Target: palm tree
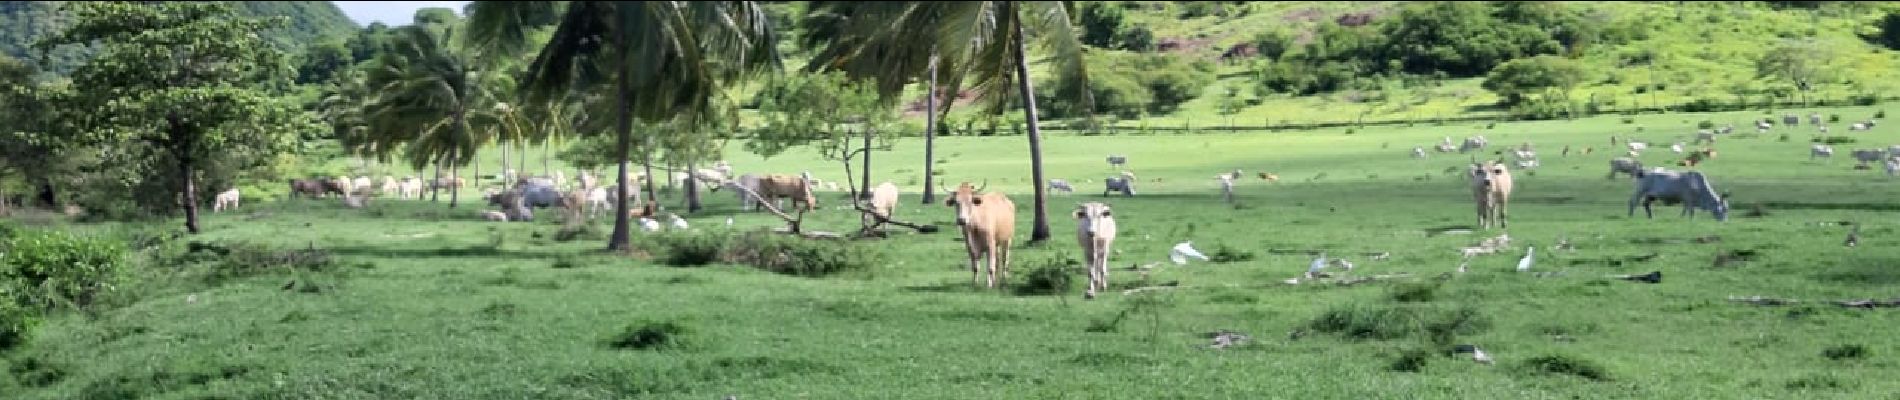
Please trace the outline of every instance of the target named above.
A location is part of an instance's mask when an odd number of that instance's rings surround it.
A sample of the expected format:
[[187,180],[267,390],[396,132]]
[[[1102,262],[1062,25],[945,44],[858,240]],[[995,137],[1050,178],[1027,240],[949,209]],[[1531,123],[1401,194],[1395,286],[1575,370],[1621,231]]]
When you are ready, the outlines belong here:
[[[544,100],[565,97],[577,88],[613,84],[616,158],[618,162],[615,227],[608,246],[609,250],[626,250],[630,244],[626,179],[633,146],[633,120],[649,122],[678,121],[698,125],[714,103],[725,98],[720,87],[748,72],[779,66],[774,33],[759,3],[750,1],[654,1],[632,2],[586,1],[555,2],[539,1],[477,1],[469,6],[470,26],[477,46],[500,55],[520,54],[530,49],[530,31],[553,23],[553,35],[539,51],[521,83],[528,98]],[[646,180],[647,199],[654,195],[653,179]],[[651,135],[647,135],[643,151],[652,152]]]
[[[456,168],[468,164],[483,139],[470,125],[470,114],[484,111],[483,106],[492,100],[489,89],[498,85],[500,77],[478,61],[478,54],[456,42],[462,29],[452,24],[420,24],[397,28],[390,39],[388,51],[382,54],[372,66],[366,79],[373,100],[365,106],[365,115],[377,149],[392,149],[406,144],[410,164],[419,169],[429,164],[449,164],[451,177],[459,176]],[[451,189],[450,208],[457,206],[459,190]]]
[[[1071,24],[1069,2],[1048,1],[890,2],[820,2],[813,2],[805,19],[809,33],[804,44],[822,48],[808,69],[839,69],[854,77],[876,79],[881,93],[900,93],[904,85],[935,72],[944,73],[952,80],[948,88],[954,94],[966,77],[996,113],[1000,113],[1015,100],[1021,101],[1027,125],[1035,203],[1031,242],[1046,240],[1051,236],[1046,211],[1046,188],[1041,159],[1041,138],[1032,84],[1028,72],[1027,43],[1033,40],[1051,59],[1059,78],[1086,88],[1086,70],[1083,63],[1083,49]],[[1093,109],[1092,100],[1085,95],[1082,110]]]

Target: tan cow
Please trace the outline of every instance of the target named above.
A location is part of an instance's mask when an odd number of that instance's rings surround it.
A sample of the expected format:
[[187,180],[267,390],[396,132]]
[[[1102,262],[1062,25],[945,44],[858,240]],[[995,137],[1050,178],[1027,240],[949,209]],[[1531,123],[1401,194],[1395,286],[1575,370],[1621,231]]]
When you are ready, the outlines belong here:
[[367,176],[360,176],[352,179],[352,192],[356,194],[367,196],[370,195],[372,190],[374,189],[371,178]]
[[213,212],[220,212],[226,209],[235,209],[239,204],[241,197],[239,190],[236,188],[232,188],[226,191],[218,193],[214,198],[214,203]]
[[381,180],[379,187],[380,194],[384,196],[398,195],[401,190],[401,184],[393,176],[385,175]]
[[1085,298],[1093,299],[1099,290],[1108,290],[1108,261],[1117,229],[1109,205],[1098,202],[1087,202],[1079,205],[1074,214],[1078,221],[1077,236],[1083,252],[1088,258],[1087,263],[1089,283]]
[[815,209],[816,203],[812,190],[803,177],[794,175],[773,174],[759,178],[757,190],[760,198],[776,203],[779,198],[791,198],[795,207],[802,203],[803,210],[808,212]]
[[956,208],[956,221],[962,230],[972,271],[972,284],[974,285],[981,270],[979,261],[988,265],[988,287],[995,288],[1001,283],[1006,286],[1008,272],[1009,248],[1013,240],[1015,209],[1013,203],[1003,194],[994,192],[978,194],[986,185],[973,188],[969,182],[964,182],[954,191],[948,191],[953,195],[946,202],[947,206]]
[[1500,228],[1507,227],[1507,209],[1509,198],[1513,188],[1513,180],[1505,165],[1500,161],[1488,160],[1483,163],[1474,163],[1470,169],[1471,187],[1476,205],[1481,229],[1489,229],[1494,222]]
[[876,226],[881,222],[877,219],[889,220],[893,216],[899,200],[900,190],[892,183],[887,181],[874,188],[871,192],[870,207],[873,213],[872,215],[862,215],[863,226]]

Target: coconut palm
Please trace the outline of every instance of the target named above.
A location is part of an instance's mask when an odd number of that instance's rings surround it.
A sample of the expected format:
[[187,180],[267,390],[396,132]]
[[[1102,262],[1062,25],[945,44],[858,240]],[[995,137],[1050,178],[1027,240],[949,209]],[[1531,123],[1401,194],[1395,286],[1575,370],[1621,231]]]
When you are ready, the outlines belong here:
[[[630,247],[626,179],[633,146],[633,121],[699,124],[715,102],[725,101],[721,86],[740,77],[742,73],[778,66],[774,35],[761,5],[751,1],[716,1],[708,2],[662,1],[624,2],[590,1],[551,2],[541,1],[477,1],[469,6],[471,33],[479,47],[499,55],[519,54],[532,48],[532,33],[546,24],[554,24],[554,31],[535,57],[521,83],[529,102],[560,98],[581,89],[612,84],[616,142],[614,146],[619,167],[615,225],[608,248],[617,251]],[[653,179],[647,179],[647,199],[654,198]],[[640,146],[649,153],[656,146]]]
[[[431,164],[450,166],[450,177],[458,176],[457,168],[468,164],[481,143],[487,140],[481,131],[471,128],[469,118],[472,113],[483,112],[492,99],[489,89],[502,83],[500,76],[479,62],[478,54],[456,42],[463,29],[453,24],[418,24],[395,29],[387,50],[372,64],[365,79],[372,99],[365,107],[364,115],[371,133],[374,149],[405,147],[409,164],[419,169]],[[457,206],[459,190],[450,190],[450,207]]]
[[[1000,113],[1015,100],[1023,106],[1027,125],[1035,203],[1031,242],[1050,238],[1046,207],[1046,187],[1041,158],[1041,138],[1033,87],[1028,72],[1028,44],[1032,41],[1051,58],[1059,79],[1070,80],[1086,88],[1083,49],[1070,22],[1068,2],[1046,1],[896,2],[819,2],[813,2],[804,20],[808,32],[804,44],[821,48],[808,69],[839,69],[854,77],[875,79],[882,94],[893,95],[915,79],[930,79],[940,72],[950,79],[949,93],[955,93],[965,79],[986,100],[992,113]],[[1084,96],[1082,110],[1092,109],[1092,100]]]

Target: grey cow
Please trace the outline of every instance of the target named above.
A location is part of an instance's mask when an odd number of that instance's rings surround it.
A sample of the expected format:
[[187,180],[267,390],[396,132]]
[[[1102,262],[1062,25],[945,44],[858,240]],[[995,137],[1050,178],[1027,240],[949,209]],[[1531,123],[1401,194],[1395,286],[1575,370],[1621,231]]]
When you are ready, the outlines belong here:
[[1647,173],[1638,179],[1637,189],[1630,200],[1628,215],[1633,217],[1634,210],[1640,201],[1648,218],[1653,218],[1651,203],[1656,200],[1679,201],[1684,205],[1682,215],[1693,218],[1693,210],[1699,208],[1710,211],[1718,221],[1726,221],[1729,208],[1727,197],[1718,194],[1703,174],[1698,171],[1677,172],[1658,169]]
[[1127,196],[1135,196],[1135,190],[1133,187],[1133,178],[1129,177],[1110,177],[1104,180],[1105,186],[1104,197],[1116,192],[1120,192]]

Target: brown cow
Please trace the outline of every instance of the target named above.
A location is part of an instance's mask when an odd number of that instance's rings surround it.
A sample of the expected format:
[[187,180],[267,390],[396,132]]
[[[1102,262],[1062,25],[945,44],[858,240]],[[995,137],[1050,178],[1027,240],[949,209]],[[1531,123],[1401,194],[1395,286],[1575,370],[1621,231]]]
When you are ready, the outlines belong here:
[[348,178],[340,177],[333,177],[333,178],[321,180],[323,194],[326,195],[333,193],[337,194],[339,198],[346,196],[350,193],[351,183]]
[[801,176],[774,174],[759,178],[757,190],[759,197],[767,201],[776,202],[780,198],[791,198],[795,207],[802,203],[803,210],[808,212],[814,210],[816,205],[815,197],[806,181]]
[[291,179],[289,183],[291,191],[290,196],[294,198],[301,194],[313,198],[320,197],[324,192],[324,185],[319,180],[299,179]]
[[994,192],[977,194],[988,185],[974,188],[967,182],[963,182],[953,193],[946,202],[947,206],[956,208],[956,221],[962,230],[972,271],[972,284],[974,285],[981,270],[979,261],[988,265],[988,287],[994,288],[999,286],[999,282],[1006,286],[1009,258],[1009,248],[1013,241],[1015,209],[1013,203],[1003,194]]

